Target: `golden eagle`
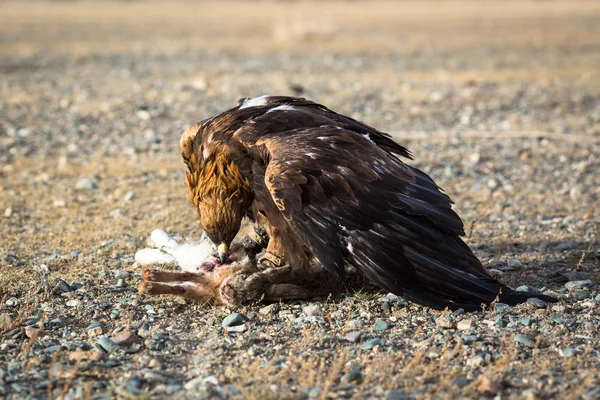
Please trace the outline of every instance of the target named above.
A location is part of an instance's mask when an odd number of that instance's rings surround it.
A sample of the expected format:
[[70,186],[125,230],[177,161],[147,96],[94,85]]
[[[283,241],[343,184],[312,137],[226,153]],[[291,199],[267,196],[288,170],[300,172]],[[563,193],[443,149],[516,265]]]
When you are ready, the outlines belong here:
[[227,263],[228,249],[246,216],[266,231],[267,247],[258,260],[255,273],[268,283],[295,279],[317,261],[331,274],[328,279],[344,279],[346,265],[353,266],[380,287],[414,302],[437,309],[455,309],[476,310],[496,299],[510,305],[526,301],[531,296],[553,301],[553,297],[517,292],[491,277],[461,237],[464,233],[463,223],[451,207],[452,201],[427,174],[401,161],[399,157],[411,158],[410,152],[385,133],[306,99],[280,96],[263,96],[241,100],[237,106],[187,129],[181,137],[181,152],[187,167],[187,186],[190,201],[197,210],[204,231],[217,248],[222,263]]

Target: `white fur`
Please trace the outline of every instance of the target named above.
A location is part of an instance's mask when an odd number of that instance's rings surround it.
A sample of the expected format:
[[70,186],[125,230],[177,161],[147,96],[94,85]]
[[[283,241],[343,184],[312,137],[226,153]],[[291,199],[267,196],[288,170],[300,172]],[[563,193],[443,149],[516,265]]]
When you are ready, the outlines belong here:
[[196,268],[206,259],[214,254],[214,246],[205,234],[203,234],[200,241],[195,243],[188,243],[180,244],[163,230],[157,229],[151,233],[150,240],[150,244],[158,248],[148,248],[139,250],[135,255],[137,265],[165,264],[177,264],[183,271],[196,271]]

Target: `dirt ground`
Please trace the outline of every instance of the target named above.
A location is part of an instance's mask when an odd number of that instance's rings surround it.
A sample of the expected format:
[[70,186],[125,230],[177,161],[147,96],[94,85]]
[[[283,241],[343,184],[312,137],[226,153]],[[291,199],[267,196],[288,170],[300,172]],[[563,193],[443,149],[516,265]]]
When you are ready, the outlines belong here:
[[[386,398],[590,398],[600,398],[600,49],[600,3],[593,1],[344,1],[309,2],[9,1],[0,4],[0,398]],[[411,163],[428,172],[453,199],[468,231],[467,241],[494,276],[512,286],[528,285],[558,296],[557,305],[530,304],[463,315],[437,312],[411,304],[370,287],[308,302],[252,305],[238,311],[248,318],[241,333],[220,324],[233,310],[135,294],[141,271],[132,264],[153,228],[162,228],[189,242],[201,236],[196,214],[186,200],[183,163],[178,152],[179,134],[187,126],[234,105],[238,98],[267,94],[303,95],[390,133],[415,154]]]

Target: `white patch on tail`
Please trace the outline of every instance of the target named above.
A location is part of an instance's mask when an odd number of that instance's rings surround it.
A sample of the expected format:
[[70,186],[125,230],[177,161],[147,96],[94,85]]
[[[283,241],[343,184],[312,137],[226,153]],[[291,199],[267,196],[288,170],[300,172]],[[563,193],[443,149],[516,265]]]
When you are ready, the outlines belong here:
[[266,112],[268,113],[276,111],[293,111],[297,109],[293,106],[284,104],[285,105],[280,105],[269,110]]
[[243,109],[245,108],[263,106],[267,105],[268,98],[272,96],[268,95],[263,95],[263,96],[247,99],[239,108],[239,109]]

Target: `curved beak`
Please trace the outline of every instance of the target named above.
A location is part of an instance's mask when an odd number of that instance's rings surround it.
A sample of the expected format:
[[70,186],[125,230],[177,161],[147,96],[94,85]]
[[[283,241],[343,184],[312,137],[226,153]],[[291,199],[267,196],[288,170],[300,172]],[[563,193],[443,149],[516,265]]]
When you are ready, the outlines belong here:
[[226,261],[229,247],[227,243],[223,242],[217,246],[217,248],[218,256],[221,263],[225,263]]

